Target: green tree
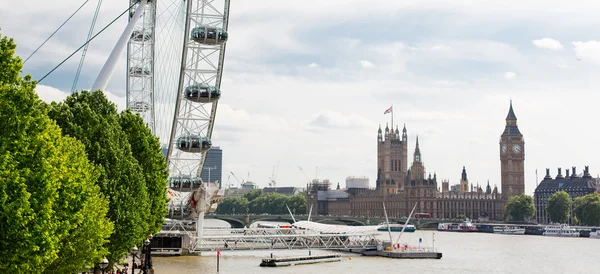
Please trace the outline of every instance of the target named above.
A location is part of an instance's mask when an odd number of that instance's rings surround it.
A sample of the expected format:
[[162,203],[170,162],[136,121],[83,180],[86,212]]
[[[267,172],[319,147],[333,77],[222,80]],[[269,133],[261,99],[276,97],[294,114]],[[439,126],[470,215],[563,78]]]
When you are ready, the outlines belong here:
[[150,229],[150,225],[155,223],[156,219],[150,216],[150,203],[144,175],[142,173],[142,169],[132,154],[130,145],[127,136],[120,126],[118,113],[115,105],[107,99],[101,91],[88,92],[83,91],[78,93],[73,93],[62,103],[54,103],[50,106],[49,115],[62,128],[63,134],[73,136],[84,144],[89,160],[98,166],[100,172],[97,183],[103,194],[109,198],[109,207],[108,216],[115,226],[114,231],[107,246],[109,253],[107,257],[110,262],[115,262],[126,254],[132,246],[138,244],[147,236]]
[[161,227],[168,212],[166,187],[168,178],[168,171],[165,159],[162,153],[159,139],[150,130],[139,115],[135,114],[128,110],[121,112],[119,120],[121,127],[125,133],[131,146],[133,156],[136,158],[142,169],[145,180],[150,202],[150,208],[149,233],[154,233],[159,232]]
[[62,136],[60,128],[46,115],[44,105],[34,92],[35,83],[28,74],[23,79],[19,76],[22,66],[21,60],[14,56],[16,46],[12,40],[0,35],[0,218],[0,273],[71,273],[80,272],[87,265],[95,265],[106,252],[103,246],[112,232],[112,224],[106,217],[108,201],[103,197],[95,183],[97,172],[95,168],[87,159],[84,148],[76,139]]
[[222,214],[232,214],[234,211],[238,213],[246,213],[246,209],[249,207],[249,203],[247,199],[245,197],[235,196],[231,196],[233,197],[228,197],[224,199],[223,200],[218,206],[217,209],[217,213]]
[[576,198],[574,204],[574,210],[578,223],[585,225],[592,226],[600,226],[600,193],[596,192],[580,197]]
[[295,214],[306,214],[306,209],[307,205],[306,196],[303,194],[298,194],[291,196],[289,200],[290,205],[290,209],[295,210]]
[[567,192],[561,190],[553,194],[548,198],[548,202],[546,208],[547,214],[549,218],[552,222],[559,223],[567,223],[570,215],[570,209],[572,202],[571,198]]
[[249,193],[244,194],[244,197],[249,201],[251,201],[257,198],[263,194],[263,190],[261,189],[256,189],[254,190],[247,192]]
[[521,195],[514,196],[509,199],[505,207],[505,210],[508,216],[510,216],[511,220],[516,221],[526,221],[535,215],[535,209],[534,202],[532,197],[524,194],[519,194]]

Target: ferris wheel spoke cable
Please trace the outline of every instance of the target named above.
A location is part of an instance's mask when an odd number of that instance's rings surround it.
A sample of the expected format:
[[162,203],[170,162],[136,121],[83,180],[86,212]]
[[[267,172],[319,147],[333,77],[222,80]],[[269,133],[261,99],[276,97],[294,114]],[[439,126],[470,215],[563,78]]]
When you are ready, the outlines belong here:
[[59,67],[67,61],[80,50],[92,41],[100,34],[109,27],[121,17],[126,13],[134,6],[138,3],[134,3],[119,15],[103,28],[96,34],[92,37],[89,39],[82,45],[56,66],[39,80],[36,82],[40,83],[42,81]]
[[[86,56],[87,50],[89,46],[89,43],[84,47],[80,61],[75,77],[72,87],[71,92],[74,92],[76,88],[83,64]],[[102,0],[98,0],[98,3],[92,21],[88,34],[87,38],[88,40],[91,38],[97,19],[102,2]]]
[[49,37],[24,60],[23,64],[25,64],[41,47],[45,45],[45,43],[49,41],[65,24],[89,2],[89,0],[86,0],[82,5],[65,20]]

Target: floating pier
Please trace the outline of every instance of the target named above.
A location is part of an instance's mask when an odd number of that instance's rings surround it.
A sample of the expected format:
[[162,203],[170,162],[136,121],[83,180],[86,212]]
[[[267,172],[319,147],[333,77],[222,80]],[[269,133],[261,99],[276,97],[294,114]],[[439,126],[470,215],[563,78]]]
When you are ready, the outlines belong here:
[[328,254],[326,255],[299,256],[295,257],[276,257],[266,258],[262,259],[260,266],[263,267],[276,267],[297,265],[304,264],[309,264],[329,262],[334,262],[341,261],[341,255],[337,254]]
[[433,251],[400,251],[394,250],[396,251],[366,251],[362,252],[362,255],[367,256],[377,256],[390,258],[403,259],[442,259],[442,253]]

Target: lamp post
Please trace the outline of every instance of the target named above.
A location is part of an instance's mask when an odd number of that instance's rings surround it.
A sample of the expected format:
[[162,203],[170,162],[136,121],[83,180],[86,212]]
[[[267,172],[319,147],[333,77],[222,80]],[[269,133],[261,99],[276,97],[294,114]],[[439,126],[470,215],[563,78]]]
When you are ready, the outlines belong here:
[[106,258],[105,256],[102,261],[99,264],[100,268],[102,269],[102,273],[105,274],[105,268],[108,266],[109,262]]
[[134,246],[134,248],[133,246],[131,250],[132,258],[132,269],[131,273],[134,274],[135,266],[135,257],[137,254],[139,250],[137,247],[138,246]]
[[[153,267],[151,253],[151,245],[149,245],[148,248],[148,263],[149,269],[152,269]],[[151,241],[153,239],[153,235],[151,233],[148,237],[149,240]]]
[[235,215],[235,207],[233,207],[232,210],[233,214],[231,215]]
[[208,170],[208,181],[210,184],[211,180],[211,170],[216,169],[218,168],[215,166],[213,167],[205,167],[202,169]]
[[150,246],[151,241],[150,240],[154,237],[151,235],[149,235],[146,240],[145,239],[143,243],[144,245],[144,252],[145,256],[143,268],[143,273],[146,274],[150,272],[148,270],[153,268],[152,264],[151,251],[151,244]]

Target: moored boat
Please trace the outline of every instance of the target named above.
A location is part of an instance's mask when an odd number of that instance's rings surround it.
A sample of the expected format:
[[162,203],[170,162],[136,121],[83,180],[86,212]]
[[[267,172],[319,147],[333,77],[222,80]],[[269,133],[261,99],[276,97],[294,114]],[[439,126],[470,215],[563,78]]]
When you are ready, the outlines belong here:
[[598,230],[590,232],[590,234],[589,238],[596,239],[600,239],[600,230]]
[[470,220],[466,218],[463,222],[459,223],[439,223],[438,226],[438,231],[463,232],[477,232],[478,230],[476,226],[472,224]]
[[575,229],[565,224],[561,224],[563,225],[550,225],[545,227],[544,230],[543,235],[545,236],[566,237],[578,237],[580,236],[580,232]]
[[[393,232],[402,232],[402,231],[404,227],[404,232],[414,232],[416,231],[416,227],[414,225],[410,225],[410,224],[405,226],[401,224],[390,224],[389,227],[390,231]],[[380,225],[382,226],[378,228],[378,231],[388,231],[388,226],[386,223],[382,223]]]
[[290,266],[304,264],[309,264],[329,262],[337,262],[341,261],[341,255],[337,254],[327,254],[325,255],[313,255],[309,256],[287,257],[274,257],[262,259],[260,266],[263,267],[271,267]]
[[519,235],[524,235],[525,233],[525,228],[523,228],[512,226],[496,226],[493,228],[495,234],[500,234]]

